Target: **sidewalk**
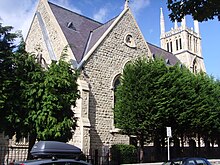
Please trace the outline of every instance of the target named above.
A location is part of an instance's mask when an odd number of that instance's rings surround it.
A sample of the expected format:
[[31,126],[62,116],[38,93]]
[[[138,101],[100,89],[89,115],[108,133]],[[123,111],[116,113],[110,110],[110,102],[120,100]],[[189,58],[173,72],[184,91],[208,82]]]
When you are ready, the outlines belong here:
[[[157,162],[155,163],[143,163],[129,164],[121,164],[124,165],[162,165],[162,162]],[[220,159],[208,159],[211,164],[214,165],[220,165]]]

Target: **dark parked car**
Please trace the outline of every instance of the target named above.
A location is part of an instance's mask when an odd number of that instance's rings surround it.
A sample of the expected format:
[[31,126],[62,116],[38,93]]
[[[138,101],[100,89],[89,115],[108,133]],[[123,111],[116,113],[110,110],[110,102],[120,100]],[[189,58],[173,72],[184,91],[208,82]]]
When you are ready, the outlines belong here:
[[92,165],[88,163],[87,162],[73,159],[41,159],[39,160],[32,160],[20,162],[15,162],[14,165]]
[[32,156],[36,159],[32,160],[31,160],[20,162],[16,162],[12,164],[17,165],[91,165],[91,164],[81,160],[79,160],[79,158],[82,153],[81,149],[77,147],[76,146],[61,142],[53,141],[40,141],[34,145],[31,151]]
[[162,165],[211,165],[211,163],[205,158],[189,157],[185,157],[187,158],[180,158],[172,159],[168,161],[163,163]]

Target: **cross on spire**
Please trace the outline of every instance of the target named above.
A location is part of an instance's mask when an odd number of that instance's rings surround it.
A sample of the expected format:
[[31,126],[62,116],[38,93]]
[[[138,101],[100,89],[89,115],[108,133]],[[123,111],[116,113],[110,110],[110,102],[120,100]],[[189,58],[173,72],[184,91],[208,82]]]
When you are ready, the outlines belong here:
[[124,8],[128,8],[129,6],[129,0],[125,0],[125,3]]

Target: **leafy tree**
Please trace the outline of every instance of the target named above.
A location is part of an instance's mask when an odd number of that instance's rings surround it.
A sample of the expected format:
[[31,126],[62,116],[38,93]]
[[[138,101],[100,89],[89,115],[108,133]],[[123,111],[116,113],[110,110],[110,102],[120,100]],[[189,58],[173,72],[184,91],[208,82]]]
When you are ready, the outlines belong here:
[[76,82],[78,77],[78,72],[77,72],[71,68],[70,64],[66,62],[61,58],[58,62],[54,62],[50,65],[49,69],[46,73],[44,83],[43,81],[44,89],[43,87],[44,93],[41,101],[42,107],[33,117],[35,118],[38,137],[38,139],[46,139],[63,141],[67,141],[72,138],[72,130],[75,130],[76,124],[76,118],[74,118],[74,113],[71,106],[75,107],[75,102],[79,97],[78,89],[77,88],[78,86]]
[[[44,75],[40,75],[39,73],[36,73],[34,78],[36,78],[34,83],[28,84],[24,94],[28,103],[29,112],[28,123],[31,128],[30,139],[30,150],[36,139],[41,140],[54,140],[67,142],[68,140],[72,138],[72,133],[75,129],[76,125],[76,119],[73,112],[72,107],[75,107],[75,103],[79,96],[78,90],[77,88],[78,86],[76,82],[78,77],[78,72],[72,69],[70,64],[64,61],[66,56],[61,56],[61,58],[58,62],[54,61],[51,64],[48,69],[44,71]],[[42,80],[39,83],[40,76],[44,76]]]
[[1,123],[1,131],[4,131],[6,135],[12,136],[16,134],[17,140],[23,137],[29,136],[29,150],[31,149],[36,139],[41,140],[52,140],[67,141],[72,137],[72,133],[75,129],[76,125],[76,120],[72,107],[74,107],[76,99],[79,98],[77,79],[79,75],[79,72],[71,68],[71,64],[65,61],[65,52],[62,54],[61,59],[56,62],[54,60],[48,68],[42,68],[40,64],[36,61],[36,56],[25,51],[25,44],[22,39],[18,47],[14,47],[13,43],[17,35],[10,33],[11,27],[0,27],[1,36],[0,39],[0,53],[1,57],[0,62],[1,69],[0,70],[1,74],[0,93],[1,93],[0,100],[0,113],[2,118]]
[[1,119],[0,124],[1,126],[0,131],[2,131],[4,125],[5,127],[6,125],[6,119],[5,117],[7,113],[5,109],[10,108],[10,102],[8,102],[8,100],[10,96],[8,89],[12,84],[13,77],[12,74],[12,61],[11,59],[13,54],[13,50],[16,46],[14,44],[14,40],[16,39],[17,35],[14,33],[9,32],[13,29],[11,26],[5,26],[5,27],[0,24],[0,111]]
[[116,103],[114,111],[116,123],[116,127],[122,129],[122,132],[128,135],[135,135],[143,148],[144,142],[153,140],[156,148],[165,145],[166,131],[167,126],[172,126],[172,133],[177,156],[179,151],[180,143],[179,138],[181,138],[182,146],[184,146],[185,137],[189,139],[201,136],[205,141],[209,140],[218,140],[219,130],[220,126],[219,115],[219,111],[220,105],[218,101],[220,93],[218,83],[204,73],[201,73],[196,75],[192,73],[184,66],[177,64],[174,66],[166,66],[163,60],[158,59],[149,61],[140,59],[132,63],[127,64],[124,69],[121,79],[121,85],[118,86],[116,93]]
[[220,20],[220,1],[218,0],[168,0],[167,2],[167,6],[170,11],[171,9],[171,14],[169,15],[172,21],[176,20],[181,21],[182,18],[186,15],[192,15],[194,19],[199,21],[201,22],[214,19],[216,17],[218,17],[218,20]]
[[124,69],[121,79],[121,85],[118,86],[116,93],[116,102],[114,111],[115,115],[116,127],[122,129],[123,132],[128,135],[135,135],[140,143],[141,153],[140,160],[143,161],[143,150],[144,142],[150,139],[155,126],[152,121],[156,112],[155,105],[155,94],[157,90],[155,83],[167,70],[167,68],[162,60],[151,61],[153,60],[148,61],[145,59],[139,59],[132,63],[127,64]]
[[193,90],[191,86],[193,74],[189,70],[183,66],[181,68],[179,64],[175,64],[177,65],[168,67],[168,71],[163,75],[161,77],[157,83],[157,87],[158,91],[154,96],[156,96],[156,105],[155,107],[157,111],[154,119],[155,131],[154,136],[155,140],[160,140],[164,147],[164,140],[166,137],[166,127],[171,125],[172,129],[172,134],[174,141],[175,147],[179,147],[179,142],[178,137],[181,137],[182,134],[184,134],[188,127],[184,124],[181,123],[180,116],[181,114],[191,107],[191,102],[193,95]]
[[219,133],[220,123],[219,112],[220,105],[218,99],[219,101],[219,96],[220,92],[218,86],[216,86],[216,83],[213,77],[211,77],[203,73],[196,75],[197,80],[196,87],[196,93],[198,94],[198,98],[196,99],[200,104],[200,105],[196,107],[197,113],[197,120],[194,120],[192,123],[195,127],[197,131],[201,136],[207,145],[209,146],[208,142],[209,143],[217,137],[214,136]]

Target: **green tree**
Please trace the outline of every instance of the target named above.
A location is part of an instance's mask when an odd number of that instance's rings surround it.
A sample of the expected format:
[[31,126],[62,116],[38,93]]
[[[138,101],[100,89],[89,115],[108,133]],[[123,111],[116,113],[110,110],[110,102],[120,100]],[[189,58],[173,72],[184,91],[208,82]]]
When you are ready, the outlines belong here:
[[11,30],[14,29],[10,26],[2,26],[2,24],[0,24],[0,115],[1,117],[0,126],[1,124],[0,131],[2,131],[4,126],[5,128],[6,126],[6,121],[7,121],[6,117],[5,117],[7,113],[6,109],[9,109],[10,107],[10,102],[7,101],[10,100],[10,94],[9,89],[12,84],[13,77],[12,74],[12,62],[13,50],[16,46],[15,47],[14,42],[17,36],[15,33],[11,33]]
[[196,133],[200,134],[206,144],[206,146],[209,146],[210,142],[214,140],[216,140],[216,134],[218,134],[220,126],[219,110],[220,106],[219,101],[219,96],[220,92],[218,87],[216,84],[216,82],[213,77],[211,77],[203,73],[196,75],[196,93],[198,94],[196,100],[197,104],[193,105],[196,110],[195,115],[196,113],[197,120],[194,119],[192,122],[192,127],[193,125],[195,129],[194,132],[198,131]]
[[30,150],[36,139],[41,140],[54,140],[66,142],[72,138],[72,133],[76,127],[76,120],[72,107],[75,107],[75,102],[79,97],[77,81],[78,76],[78,72],[71,68],[70,64],[66,62],[64,56],[58,61],[53,61],[50,65],[48,69],[44,71],[44,77],[42,81],[38,82],[41,75],[35,74],[36,78],[35,82],[28,85],[25,91],[25,96],[28,103],[29,113],[28,122],[32,128],[30,135],[30,145]]
[[199,21],[201,22],[214,19],[216,17],[218,17],[218,20],[220,20],[220,1],[218,0],[168,0],[167,2],[167,6],[170,11],[171,9],[171,14],[169,15],[172,21],[176,20],[181,21],[182,18],[186,15],[192,15],[194,19]]
[[29,150],[31,149],[36,139],[41,140],[52,140],[67,141],[72,137],[72,133],[75,129],[76,125],[76,119],[72,107],[75,107],[76,100],[79,96],[77,81],[79,75],[78,71],[71,68],[71,64],[65,61],[66,56],[65,52],[61,55],[61,59],[58,61],[53,61],[48,68],[42,68],[40,64],[37,61],[36,56],[25,51],[25,44],[22,39],[20,44],[16,48],[13,44],[14,40],[17,36],[16,34],[10,33],[11,27],[0,27],[0,31],[2,31],[0,39],[1,52],[0,66],[1,66],[0,105],[0,113],[2,118],[1,123],[1,130],[11,137],[16,134],[17,140],[23,137],[29,136]]
[[[180,137],[187,129],[186,125],[182,124],[179,119],[181,114],[188,109],[190,109],[192,97],[193,97],[193,90],[191,85],[193,77],[193,75],[188,69],[183,66],[177,65],[168,67],[168,71],[163,75],[161,77],[157,83],[157,93],[154,94],[156,104],[155,107],[156,111],[155,116],[153,121],[155,126],[154,133],[154,138],[156,145],[160,139],[163,147],[165,145],[164,141],[166,137],[166,127],[171,125],[172,129],[172,134],[175,146],[175,147],[179,147],[178,137]],[[161,144],[157,144],[160,146]]]
[[166,73],[167,68],[163,60],[148,61],[145,59],[139,59],[132,63],[128,63],[124,68],[122,76],[120,80],[122,84],[118,86],[116,93],[116,102],[114,111],[116,124],[116,127],[122,129],[122,133],[123,132],[128,135],[135,135],[139,141],[141,150],[140,160],[143,161],[143,151],[144,143],[151,138],[155,126],[152,121],[154,118],[156,113],[155,104],[155,94],[157,89],[155,84],[162,75]]

